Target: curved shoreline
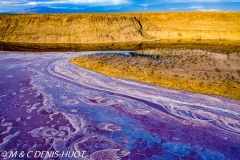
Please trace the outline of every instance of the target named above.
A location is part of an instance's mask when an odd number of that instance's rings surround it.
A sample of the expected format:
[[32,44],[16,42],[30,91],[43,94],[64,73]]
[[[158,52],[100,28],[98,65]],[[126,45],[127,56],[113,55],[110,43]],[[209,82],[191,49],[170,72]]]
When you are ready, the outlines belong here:
[[71,59],[70,62],[81,67],[109,76],[120,78],[125,78],[159,86],[198,93],[227,97],[236,99],[240,99],[239,88],[239,62],[240,58],[238,53],[230,54],[223,54],[198,50],[184,50],[164,49],[160,50],[156,49],[148,50],[143,51],[139,50],[140,53],[136,53],[127,55],[119,54],[94,54],[87,56],[81,56]]

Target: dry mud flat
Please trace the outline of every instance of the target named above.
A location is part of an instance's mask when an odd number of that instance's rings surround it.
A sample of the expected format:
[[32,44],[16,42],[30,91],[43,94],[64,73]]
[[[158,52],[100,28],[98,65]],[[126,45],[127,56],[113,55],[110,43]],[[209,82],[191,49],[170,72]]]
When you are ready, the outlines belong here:
[[[240,153],[240,129],[239,125],[240,119],[240,101],[232,99],[173,90],[124,79],[108,77],[69,63],[69,59],[81,55],[91,53],[34,53],[0,52],[0,86],[1,90],[0,97],[0,123],[1,127],[0,134],[0,151],[15,151],[27,153],[33,153],[47,151],[60,153],[54,159],[92,159],[96,160],[103,159],[113,160],[118,159],[144,160],[149,159],[217,159],[227,159],[238,160]],[[72,157],[60,154],[67,152],[85,152],[84,157]]]
[[235,53],[227,54],[210,52],[201,50],[167,49],[147,49],[143,50],[139,50],[136,52],[130,52],[130,54],[111,54],[111,50],[108,54],[95,54],[87,56],[81,56],[71,59],[70,62],[85,68],[93,70],[109,76],[134,79],[136,80],[170,88],[185,90],[200,93],[219,95],[233,98],[240,99],[240,53]]

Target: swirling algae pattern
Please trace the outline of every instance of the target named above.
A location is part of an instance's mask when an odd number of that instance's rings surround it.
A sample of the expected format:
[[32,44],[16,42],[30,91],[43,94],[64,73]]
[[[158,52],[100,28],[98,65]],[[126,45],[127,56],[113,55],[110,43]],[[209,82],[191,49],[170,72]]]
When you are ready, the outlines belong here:
[[118,159],[152,159],[240,159],[240,101],[232,99],[164,88],[126,79],[108,77],[79,67],[68,62],[70,58],[86,54],[92,54],[92,52],[76,53],[34,53],[12,52],[0,52],[0,68],[1,72],[0,83],[1,128],[0,135],[0,150],[47,151],[87,151],[83,159],[109,160]]

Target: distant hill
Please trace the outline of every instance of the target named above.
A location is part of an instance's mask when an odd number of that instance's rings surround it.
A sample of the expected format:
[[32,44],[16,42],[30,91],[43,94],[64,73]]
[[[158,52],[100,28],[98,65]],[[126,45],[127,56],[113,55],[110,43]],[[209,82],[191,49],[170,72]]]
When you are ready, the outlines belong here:
[[150,12],[171,11],[240,11],[240,2],[222,3],[215,3],[211,2],[211,3],[180,3],[163,3],[159,5],[119,5],[99,6],[95,6],[77,5],[62,7],[41,6],[19,10],[15,10],[5,13],[82,13],[109,12]]

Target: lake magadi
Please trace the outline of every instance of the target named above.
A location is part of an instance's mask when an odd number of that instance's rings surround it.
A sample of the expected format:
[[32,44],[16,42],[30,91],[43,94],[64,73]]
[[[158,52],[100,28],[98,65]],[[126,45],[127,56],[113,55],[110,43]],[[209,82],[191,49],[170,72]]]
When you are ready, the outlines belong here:
[[54,159],[113,160],[117,159],[128,160],[146,160],[193,159],[218,160],[224,159],[240,160],[240,100],[200,94],[160,87],[126,79],[109,77],[77,66],[69,62],[69,59],[80,55],[94,53],[90,52],[43,53],[5,52],[1,51],[0,57],[0,153],[3,159]]

